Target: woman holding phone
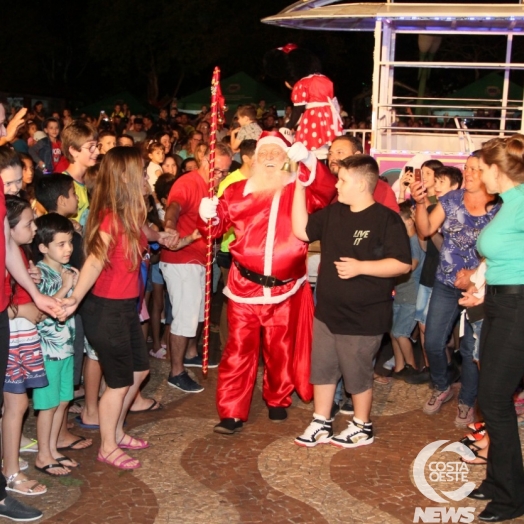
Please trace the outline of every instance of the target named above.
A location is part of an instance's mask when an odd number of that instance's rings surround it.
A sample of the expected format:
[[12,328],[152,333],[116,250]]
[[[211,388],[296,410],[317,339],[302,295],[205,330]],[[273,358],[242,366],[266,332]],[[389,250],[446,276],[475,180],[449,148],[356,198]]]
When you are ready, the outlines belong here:
[[[441,197],[434,209],[429,214],[426,205],[426,192],[421,182],[413,182],[410,187],[411,194],[416,202],[415,220],[419,236],[430,237],[440,229],[443,239],[436,276],[427,316],[425,346],[430,368],[430,375],[435,387],[423,408],[425,414],[435,414],[440,411],[442,404],[450,400],[453,396],[446,349],[446,344],[460,312],[458,301],[461,297],[461,289],[468,287],[470,275],[480,262],[476,248],[476,241],[481,230],[492,220],[499,207],[491,203],[493,197],[488,194],[484,185],[480,179],[479,162],[480,153],[476,151],[468,158],[464,170],[464,188],[449,192]],[[478,368],[473,359],[474,340],[471,326],[466,323],[464,336],[461,341],[460,350],[462,358],[461,388],[455,425],[464,426],[474,421],[474,406],[476,401],[478,384]]]

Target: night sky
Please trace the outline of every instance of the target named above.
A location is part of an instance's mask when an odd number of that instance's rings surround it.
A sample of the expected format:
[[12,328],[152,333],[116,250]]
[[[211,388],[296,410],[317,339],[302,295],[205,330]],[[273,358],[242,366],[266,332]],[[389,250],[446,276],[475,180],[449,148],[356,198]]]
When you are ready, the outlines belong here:
[[[122,90],[128,90],[140,99],[154,101],[165,100],[174,95],[182,97],[208,85],[213,67],[219,64],[224,78],[242,70],[288,97],[290,93],[279,83],[264,77],[261,64],[264,51],[293,41],[316,52],[321,58],[325,73],[334,80],[337,98],[349,108],[352,98],[371,86],[373,37],[371,33],[329,32],[314,32],[283,29],[262,24],[260,19],[278,12],[292,3],[288,0],[229,0],[225,1],[211,0],[88,0],[40,0],[36,3],[22,5],[16,2],[5,2],[2,8],[3,27],[0,33],[0,92],[63,97],[73,106],[84,105]],[[444,71],[435,73],[431,88],[438,94],[473,81],[474,72],[450,76]],[[439,59],[444,59],[447,54],[483,52],[481,39],[466,45],[450,40],[442,44]],[[408,59],[418,59],[416,36],[405,36],[398,46],[399,53]],[[416,88],[416,77],[408,71],[401,80]],[[485,53],[498,53],[497,45],[490,44]]]

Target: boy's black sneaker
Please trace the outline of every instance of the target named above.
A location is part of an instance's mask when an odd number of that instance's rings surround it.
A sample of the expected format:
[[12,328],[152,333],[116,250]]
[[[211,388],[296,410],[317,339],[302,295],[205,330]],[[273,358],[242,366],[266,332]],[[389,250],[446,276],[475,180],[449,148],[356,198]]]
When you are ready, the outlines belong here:
[[220,423],[214,426],[214,432],[229,435],[242,430],[243,428],[243,422],[240,420],[237,421],[233,418],[224,418],[226,419],[221,419]]
[[316,414],[313,415],[313,420],[307,428],[304,433],[295,439],[295,444],[305,447],[313,447],[319,444],[329,443],[333,437],[332,420],[326,420],[322,417]]
[[346,415],[350,415],[354,414],[354,408],[351,397],[348,397],[340,409],[340,413]]
[[4,499],[3,504],[0,504],[0,517],[4,517],[17,522],[28,522],[40,519],[43,515],[42,511],[27,505],[9,496]]
[[404,368],[398,372],[393,371],[392,375],[392,378],[407,381],[407,378],[414,375],[419,372],[417,372],[417,370],[410,365],[409,364],[405,364]]
[[414,374],[405,377],[405,382],[409,384],[424,384],[430,382],[430,372],[429,368],[425,367]]

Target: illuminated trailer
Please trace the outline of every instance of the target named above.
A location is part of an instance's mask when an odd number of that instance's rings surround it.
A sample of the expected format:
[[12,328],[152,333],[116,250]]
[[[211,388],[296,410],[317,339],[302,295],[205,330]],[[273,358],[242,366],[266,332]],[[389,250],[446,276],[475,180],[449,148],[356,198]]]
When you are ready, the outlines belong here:
[[[504,137],[516,132],[524,132],[522,80],[518,80],[516,97],[511,75],[524,70],[524,63],[512,61],[514,50],[524,50],[524,5],[520,4],[361,3],[343,3],[332,0],[305,0],[293,4],[276,15],[263,19],[264,23],[291,28],[324,31],[365,31],[374,33],[372,108],[370,151],[379,162],[382,172],[404,166],[413,156],[438,158],[449,164],[464,164],[464,158],[488,139],[497,136]],[[452,97],[425,97],[425,87],[429,71],[437,68],[464,70],[471,69],[496,72],[503,77],[500,88],[486,89],[487,95],[478,98]],[[498,61],[436,61],[433,56],[441,41],[448,35],[475,35],[487,39],[495,37],[505,38],[505,50]],[[417,68],[420,80],[418,96],[400,96],[395,91],[395,73],[404,68]],[[424,60],[409,61],[396,59],[396,49],[399,38],[407,34],[418,35],[418,46]],[[402,120],[409,112],[411,121],[417,124],[407,128]],[[447,126],[427,125],[446,121]],[[488,123],[485,127],[477,126],[479,122]]]

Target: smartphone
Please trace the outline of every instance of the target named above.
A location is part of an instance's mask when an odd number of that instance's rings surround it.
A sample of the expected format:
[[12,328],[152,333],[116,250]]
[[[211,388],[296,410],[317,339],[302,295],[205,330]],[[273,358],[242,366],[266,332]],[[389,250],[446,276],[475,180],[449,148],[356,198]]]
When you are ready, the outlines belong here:
[[[413,173],[413,166],[405,166],[404,171],[404,173],[405,175],[410,172]],[[410,181],[409,179],[404,181],[404,184],[406,187],[410,185]]]
[[424,185],[423,180],[421,174],[421,169],[415,169],[414,174],[416,183],[417,182],[421,182],[422,183],[422,187],[424,190]]

